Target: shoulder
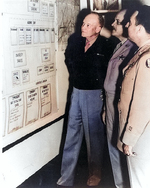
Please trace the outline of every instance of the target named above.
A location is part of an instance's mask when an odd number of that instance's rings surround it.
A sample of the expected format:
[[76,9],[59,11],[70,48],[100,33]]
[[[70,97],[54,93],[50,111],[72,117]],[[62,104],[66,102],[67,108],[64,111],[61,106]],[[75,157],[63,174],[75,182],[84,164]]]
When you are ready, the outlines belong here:
[[140,61],[145,61],[150,58],[150,45],[146,45],[140,49],[139,52],[139,53],[141,57],[140,56]]
[[103,46],[104,47],[112,45],[111,44],[110,40],[109,39],[99,35],[96,41],[96,45],[99,46]]
[[109,39],[104,37],[104,36],[99,35],[97,38],[97,42],[98,41],[102,43],[103,42],[104,43],[108,41]]
[[126,47],[130,46],[132,48],[135,50],[139,49],[138,48],[138,47],[135,43],[128,39],[127,39],[126,43]]
[[127,48],[130,48],[136,44],[134,43],[128,39],[126,40],[128,41],[124,42],[124,46]]
[[139,60],[140,65],[144,65],[142,66],[147,69],[147,67],[149,71],[150,69],[150,48],[148,51],[143,54]]
[[128,40],[124,42],[122,46],[123,50],[128,51],[131,56],[133,57],[135,52],[137,51],[138,47],[136,44],[128,39],[126,39]]
[[85,42],[85,38],[80,35],[81,34],[74,33],[71,35],[70,36],[68,39],[68,43],[72,43]]

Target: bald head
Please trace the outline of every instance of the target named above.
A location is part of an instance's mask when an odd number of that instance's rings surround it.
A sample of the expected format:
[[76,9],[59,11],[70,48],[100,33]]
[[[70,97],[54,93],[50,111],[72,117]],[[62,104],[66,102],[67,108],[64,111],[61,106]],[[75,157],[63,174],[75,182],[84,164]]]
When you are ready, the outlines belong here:
[[96,14],[90,13],[92,14],[88,14],[83,21],[83,24],[85,22],[89,22],[93,25],[97,26],[100,25],[98,17],[98,15]]
[[83,21],[83,24],[81,28],[82,34],[82,36],[87,38],[88,40],[92,40],[92,38],[94,38],[98,36],[100,32],[103,25],[103,18],[101,17],[96,13],[92,13],[88,15],[87,15]]
[[[104,18],[99,14],[95,12],[93,12],[89,14],[84,18],[86,19],[90,19],[91,21],[91,22],[95,22],[96,24],[101,26],[102,28],[104,24]],[[92,20],[93,18],[93,21]],[[84,22],[84,21],[83,20],[83,22]]]

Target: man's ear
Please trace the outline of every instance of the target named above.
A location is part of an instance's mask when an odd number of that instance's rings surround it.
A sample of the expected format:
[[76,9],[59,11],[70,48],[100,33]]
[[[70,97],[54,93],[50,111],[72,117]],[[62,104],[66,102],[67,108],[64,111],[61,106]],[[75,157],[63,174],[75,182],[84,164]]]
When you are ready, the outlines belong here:
[[97,26],[96,29],[96,33],[100,33],[100,32],[102,28],[101,26]]
[[137,27],[137,31],[139,35],[143,35],[143,33],[145,30],[145,28],[141,25],[139,24]]

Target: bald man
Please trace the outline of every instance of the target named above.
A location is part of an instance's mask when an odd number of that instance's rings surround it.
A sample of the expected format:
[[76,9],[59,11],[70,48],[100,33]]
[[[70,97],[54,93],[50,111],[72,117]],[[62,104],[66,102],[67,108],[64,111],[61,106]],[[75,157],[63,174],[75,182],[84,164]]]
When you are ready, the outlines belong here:
[[74,182],[75,171],[84,133],[87,149],[89,172],[89,177],[87,181],[87,186],[97,186],[101,180],[101,171],[103,155],[104,143],[104,126],[101,120],[100,114],[103,103],[101,95],[102,95],[103,84],[106,72],[107,66],[108,61],[113,50],[109,44],[109,40],[99,35],[100,31],[103,26],[104,22],[103,18],[96,13],[92,13],[87,15],[83,21],[83,24],[81,28],[81,32],[82,36],[75,39],[75,42],[73,48],[72,58],[70,59],[70,63],[72,67],[73,79],[73,90],[68,124],[67,133],[63,154],[61,170],[61,176],[57,183],[60,186],[73,186]]

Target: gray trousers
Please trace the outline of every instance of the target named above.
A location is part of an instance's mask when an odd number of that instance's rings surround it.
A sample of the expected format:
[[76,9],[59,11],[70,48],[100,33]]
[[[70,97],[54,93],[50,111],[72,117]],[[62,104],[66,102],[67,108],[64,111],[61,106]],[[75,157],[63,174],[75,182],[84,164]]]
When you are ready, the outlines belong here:
[[116,188],[125,188],[125,179],[127,175],[126,157],[117,149],[118,131],[118,121],[117,110],[115,110],[114,101],[114,96],[115,95],[106,93],[106,122],[107,138],[109,154],[111,163],[114,180],[114,181]]
[[63,154],[61,170],[61,176],[57,183],[58,185],[67,186],[72,186],[74,182],[75,171],[77,163],[80,150],[83,137],[84,133],[87,147],[88,162],[89,170],[89,175],[95,175],[100,176],[102,163],[103,154],[104,146],[104,126],[101,120],[100,114],[103,102],[100,96],[101,94],[101,90],[79,90],[74,88],[73,90],[69,115],[68,127],[67,132],[65,144]]

